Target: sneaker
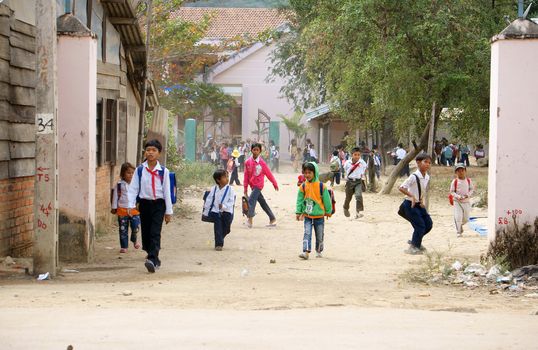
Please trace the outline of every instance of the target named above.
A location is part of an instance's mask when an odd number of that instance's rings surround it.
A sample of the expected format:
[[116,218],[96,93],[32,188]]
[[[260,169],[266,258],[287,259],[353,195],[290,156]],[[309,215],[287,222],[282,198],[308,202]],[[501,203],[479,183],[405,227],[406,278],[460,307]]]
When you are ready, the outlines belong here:
[[344,214],[346,217],[350,217],[350,213],[349,210],[344,208]]
[[121,248],[119,252],[122,253],[127,253],[128,249],[127,251],[127,248]]
[[323,257],[321,252],[316,252],[316,258],[323,258]]
[[247,226],[248,228],[252,228],[252,220],[253,222],[252,218],[248,218],[247,221]]
[[[420,248],[417,248],[424,252],[425,251],[427,251],[426,247],[423,245],[422,244]],[[407,243],[410,245],[413,245],[412,241],[410,240],[409,239]]]
[[457,233],[457,238],[462,238],[463,237],[462,233]]
[[215,249],[215,251],[222,251],[223,249],[223,247],[221,246],[216,246]]
[[144,265],[147,269],[149,273],[155,273],[156,267],[154,263],[150,260],[146,260]]
[[420,255],[424,253],[418,248],[412,245],[410,245],[408,249],[404,250],[404,253],[412,255]]
[[358,219],[363,217],[364,215],[360,213],[357,213],[355,217],[355,219]]
[[304,252],[300,254],[299,255],[299,256],[301,259],[308,260],[309,256],[309,253],[308,252]]

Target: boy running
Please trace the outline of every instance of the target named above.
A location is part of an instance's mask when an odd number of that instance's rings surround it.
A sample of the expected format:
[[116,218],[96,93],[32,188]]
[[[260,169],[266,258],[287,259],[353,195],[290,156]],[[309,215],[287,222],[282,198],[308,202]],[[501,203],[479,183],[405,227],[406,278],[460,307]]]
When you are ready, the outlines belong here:
[[406,195],[406,197],[403,204],[406,218],[410,221],[414,229],[411,241],[408,241],[409,247],[404,253],[415,255],[420,254],[426,249],[422,244],[422,240],[425,235],[431,231],[433,223],[430,216],[425,207],[424,200],[430,179],[430,177],[427,173],[431,166],[431,156],[427,154],[423,153],[417,156],[416,159],[418,170],[406,179],[399,188],[400,192]]
[[324,216],[330,217],[332,212],[332,204],[330,195],[328,189],[318,180],[319,172],[316,162],[308,162],[303,164],[302,168],[306,181],[299,186],[296,205],[296,219],[299,221],[304,218],[304,227],[303,252],[298,256],[306,261],[311,251],[312,231],[314,227],[316,238],[316,258],[322,258],[324,231]]
[[365,171],[367,170],[367,164],[361,157],[360,148],[356,147],[351,150],[352,155],[351,159],[347,160],[344,165],[344,168],[347,180],[345,188],[346,196],[343,207],[345,216],[350,218],[350,213],[349,211],[351,198],[355,195],[356,203],[356,214],[355,218],[359,218],[363,216],[360,212],[364,210],[362,191]]
[[466,169],[465,165],[460,163],[455,165],[455,171],[457,178],[452,181],[450,188],[450,193],[454,199],[454,218],[457,236],[458,237],[462,237],[463,231],[463,227],[469,220],[471,208],[470,198],[474,192],[474,185],[471,180],[471,179],[466,176]]
[[[260,156],[263,147],[258,143],[254,143],[251,147],[252,156],[245,162],[244,181],[244,194],[248,199],[249,209],[247,226],[251,229],[255,211],[256,203],[259,202],[262,208],[268,216],[270,221],[268,227],[276,227],[276,218],[265,200],[262,192],[264,185],[265,175],[271,182],[277,192],[279,190],[277,182],[268,166]],[[248,197],[248,187],[251,186],[251,195]]]

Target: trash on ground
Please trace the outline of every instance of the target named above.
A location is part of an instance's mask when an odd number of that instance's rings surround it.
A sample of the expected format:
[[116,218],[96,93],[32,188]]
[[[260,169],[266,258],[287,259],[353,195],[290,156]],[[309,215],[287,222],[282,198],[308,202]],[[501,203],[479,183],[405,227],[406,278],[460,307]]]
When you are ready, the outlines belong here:
[[49,272],[45,272],[47,273],[39,274],[37,278],[38,281],[49,280],[50,278],[50,274]]

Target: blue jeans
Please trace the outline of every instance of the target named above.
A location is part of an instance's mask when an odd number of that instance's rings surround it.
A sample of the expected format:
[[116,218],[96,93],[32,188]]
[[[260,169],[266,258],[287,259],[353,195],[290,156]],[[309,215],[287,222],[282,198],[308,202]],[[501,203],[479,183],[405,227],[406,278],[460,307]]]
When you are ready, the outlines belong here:
[[404,208],[406,215],[410,220],[414,230],[412,237],[412,244],[417,248],[421,248],[422,240],[425,235],[431,231],[433,223],[429,214],[425,208],[420,207],[420,205],[416,203],[415,207],[411,207],[411,201],[407,200],[404,200]]
[[233,214],[226,212],[222,212],[217,216],[215,216],[214,229],[215,247],[224,247],[224,239],[230,232],[233,219]]
[[324,246],[323,240],[324,238],[324,218],[310,218],[304,217],[304,227],[303,248],[303,252],[311,252],[312,232],[313,227],[315,232],[316,238],[316,252],[322,253]]
[[131,231],[131,242],[136,243],[137,241],[137,233],[139,229],[140,221],[140,217],[137,215],[131,217],[127,216],[123,217],[118,217],[119,232],[120,242],[120,248],[128,248],[129,235],[128,233],[130,225]]
[[269,217],[270,221],[274,221],[276,219],[270,208],[265,200],[265,199],[260,189],[256,188],[253,188],[248,200],[249,207],[249,211],[247,217],[251,218],[255,216],[255,211],[256,203],[259,202],[262,208]]

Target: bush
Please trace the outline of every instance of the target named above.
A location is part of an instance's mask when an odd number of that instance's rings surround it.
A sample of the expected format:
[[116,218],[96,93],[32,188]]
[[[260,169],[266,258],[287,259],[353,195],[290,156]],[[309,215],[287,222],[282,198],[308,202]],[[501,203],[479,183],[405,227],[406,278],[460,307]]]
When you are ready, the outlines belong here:
[[180,189],[184,189],[186,187],[194,185],[195,186],[204,187],[210,185],[214,182],[212,176],[212,175],[215,170],[215,166],[211,164],[207,163],[199,162],[189,162],[184,160],[180,160],[177,163],[170,166],[176,174]]
[[528,265],[538,264],[538,217],[534,222],[534,227],[527,223],[521,229],[514,218],[514,224],[500,232],[498,232],[495,239],[490,245],[487,255],[487,257],[496,260],[505,260],[509,265],[510,269],[513,269]]

